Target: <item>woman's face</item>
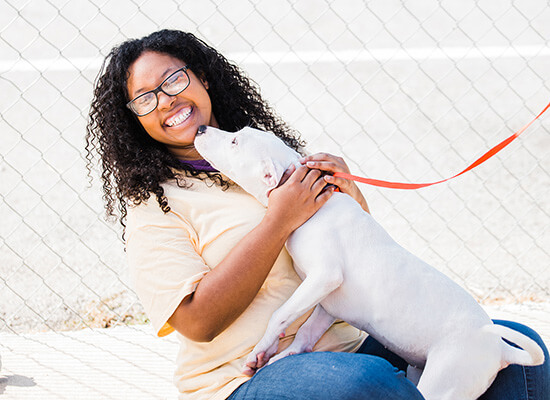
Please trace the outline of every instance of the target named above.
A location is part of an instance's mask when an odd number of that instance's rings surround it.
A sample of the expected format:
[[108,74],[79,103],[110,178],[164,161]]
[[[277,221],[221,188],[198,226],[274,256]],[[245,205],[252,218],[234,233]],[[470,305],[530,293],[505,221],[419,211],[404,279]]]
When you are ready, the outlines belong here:
[[[185,90],[174,96],[169,96],[160,91],[157,93],[158,105],[155,110],[144,116],[138,118],[147,133],[154,139],[166,145],[169,151],[181,159],[189,160],[202,158],[195,149],[193,144],[196,133],[200,125],[219,127],[212,112],[210,97],[207,91],[209,87],[207,81],[196,76],[193,70],[187,69],[191,83]],[[130,66],[127,87],[130,99],[158,87],[170,74],[186,65],[183,61],[164,53],[146,51]]]

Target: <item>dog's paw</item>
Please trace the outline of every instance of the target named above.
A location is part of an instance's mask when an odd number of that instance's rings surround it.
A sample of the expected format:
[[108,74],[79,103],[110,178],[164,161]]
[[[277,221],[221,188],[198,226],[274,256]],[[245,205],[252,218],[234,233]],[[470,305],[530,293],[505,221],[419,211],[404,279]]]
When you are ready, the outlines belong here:
[[259,366],[261,363],[265,354],[264,352],[257,354],[253,352],[247,357],[247,358],[245,362],[245,366],[243,370],[243,374],[247,376],[253,376],[260,367]]
[[289,347],[278,354],[269,359],[268,365],[273,363],[281,359],[291,355],[299,354],[308,352],[312,352],[312,348],[310,346],[306,347],[298,345],[294,345],[294,343],[289,346]]
[[242,373],[248,376],[252,376],[255,372],[267,364],[272,356],[275,354],[278,348],[278,340],[276,340],[268,346],[264,346],[262,341],[254,348],[247,358],[245,362],[245,367]]

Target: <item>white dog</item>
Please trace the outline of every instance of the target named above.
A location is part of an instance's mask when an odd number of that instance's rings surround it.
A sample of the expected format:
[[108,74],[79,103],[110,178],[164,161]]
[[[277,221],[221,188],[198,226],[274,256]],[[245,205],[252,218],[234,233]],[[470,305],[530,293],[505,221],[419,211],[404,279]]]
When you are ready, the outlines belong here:
[[[291,346],[273,358],[271,362],[287,355],[311,350],[316,342],[337,318],[365,331],[416,368],[423,369],[417,388],[427,400],[474,400],[486,391],[499,371],[510,364],[537,365],[544,363],[544,355],[540,347],[531,339],[513,330],[495,324],[471,296],[456,283],[397,244],[382,227],[349,196],[342,193],[334,193],[327,203],[288,238],[286,245],[298,274],[303,281],[290,298],[272,315],[264,336],[253,350],[246,362],[256,365],[257,357],[263,353],[269,358],[276,353],[280,336],[291,323],[315,306],[313,314],[299,329]],[[268,193],[276,187],[285,170],[292,164],[299,166],[300,155],[272,134],[250,128],[231,133],[210,127],[200,127],[195,140],[195,147],[206,160],[266,206]],[[507,345],[502,338],[518,344],[523,350]]]

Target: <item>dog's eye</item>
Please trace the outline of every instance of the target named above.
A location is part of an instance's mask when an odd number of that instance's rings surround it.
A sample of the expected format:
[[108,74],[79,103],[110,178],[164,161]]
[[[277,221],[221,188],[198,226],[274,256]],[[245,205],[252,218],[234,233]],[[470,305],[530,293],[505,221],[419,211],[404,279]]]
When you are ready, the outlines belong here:
[[234,137],[231,143],[233,144],[231,145],[237,145],[238,143],[237,139],[238,138]]

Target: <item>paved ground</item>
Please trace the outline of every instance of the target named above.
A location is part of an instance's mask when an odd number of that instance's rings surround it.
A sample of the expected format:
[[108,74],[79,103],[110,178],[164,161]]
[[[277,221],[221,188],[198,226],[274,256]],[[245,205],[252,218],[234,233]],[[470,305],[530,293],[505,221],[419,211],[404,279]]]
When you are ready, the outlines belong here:
[[0,347],[3,364],[0,374],[0,395],[3,400],[22,399],[175,399],[176,394],[171,381],[177,344],[174,338],[160,339],[153,336],[149,326],[135,326],[56,333],[46,333],[19,335],[1,334]]
[[[177,395],[171,383],[173,363],[177,349],[177,341],[170,337],[162,339],[154,337],[148,325],[107,329],[87,330],[59,333],[45,333],[21,335],[0,334],[0,349],[3,365],[0,375],[0,395],[2,400],[47,399],[134,399],[175,399]],[[494,307],[486,307],[492,317],[515,320],[535,328],[543,337],[546,343],[550,345],[550,303],[524,303]]]

